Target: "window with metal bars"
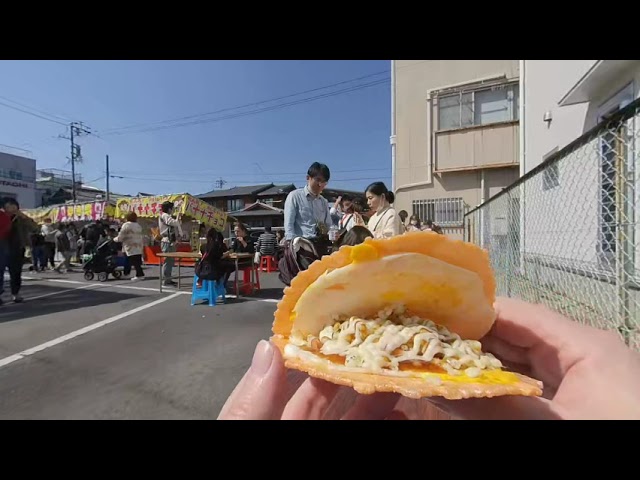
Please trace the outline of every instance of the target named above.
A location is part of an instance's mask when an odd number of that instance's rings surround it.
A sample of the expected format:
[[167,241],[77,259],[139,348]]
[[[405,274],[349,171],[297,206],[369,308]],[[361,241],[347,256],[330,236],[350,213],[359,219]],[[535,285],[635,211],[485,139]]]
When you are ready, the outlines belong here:
[[413,214],[418,216],[423,223],[429,220],[440,226],[462,226],[465,210],[465,204],[462,198],[445,198],[442,199],[414,200],[412,206]]

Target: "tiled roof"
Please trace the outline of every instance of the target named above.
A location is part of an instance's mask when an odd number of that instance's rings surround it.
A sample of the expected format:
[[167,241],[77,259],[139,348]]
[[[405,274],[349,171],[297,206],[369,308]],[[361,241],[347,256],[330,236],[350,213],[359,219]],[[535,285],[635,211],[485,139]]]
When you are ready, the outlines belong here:
[[257,185],[251,186],[235,187],[228,189],[220,190],[216,190],[206,193],[195,196],[202,199],[205,198],[219,198],[226,197],[239,196],[254,195],[266,190],[274,186],[271,182],[270,184]]
[[232,217],[257,217],[268,216],[279,217],[284,215],[283,211],[273,210],[251,210],[247,211],[243,210],[241,211],[233,212],[229,212],[228,215]]
[[276,185],[264,191],[261,192],[256,196],[261,197],[265,197],[287,193],[288,193],[296,189],[295,184],[290,184],[288,185]]

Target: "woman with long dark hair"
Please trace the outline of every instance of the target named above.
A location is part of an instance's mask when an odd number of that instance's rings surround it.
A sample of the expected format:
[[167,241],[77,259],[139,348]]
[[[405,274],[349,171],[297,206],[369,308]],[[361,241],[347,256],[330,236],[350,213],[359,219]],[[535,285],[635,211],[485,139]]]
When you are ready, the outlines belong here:
[[213,228],[209,228],[206,237],[206,245],[202,248],[203,258],[197,266],[195,272],[199,279],[198,285],[202,284],[202,280],[218,281],[222,278],[224,278],[225,285],[230,275],[235,270],[235,266],[223,261],[229,256],[229,252],[225,244],[222,234]]
[[365,242],[366,238],[373,238],[372,234],[366,227],[359,225],[354,225],[350,230],[344,231],[338,239],[334,248],[334,252],[338,250],[343,246],[355,246],[361,244]]
[[367,187],[365,193],[369,207],[373,213],[369,219],[367,227],[375,239],[389,238],[398,235],[402,234],[402,227],[400,218],[396,212],[391,206],[395,198],[393,192],[389,191],[383,182],[375,182]]

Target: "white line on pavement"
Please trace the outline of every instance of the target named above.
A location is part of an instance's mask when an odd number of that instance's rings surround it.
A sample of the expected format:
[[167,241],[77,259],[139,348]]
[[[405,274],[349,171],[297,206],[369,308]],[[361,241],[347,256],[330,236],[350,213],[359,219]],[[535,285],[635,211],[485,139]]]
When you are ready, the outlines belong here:
[[[124,285],[108,282],[110,283],[93,283],[87,285],[89,285],[104,287],[109,287],[134,290],[148,291],[156,293],[160,293],[158,288],[141,287]],[[23,279],[32,280],[44,281],[54,283],[74,284],[79,285],[86,285],[88,284],[85,282],[71,280],[59,279],[34,278],[30,277],[23,277]],[[174,292],[183,295],[191,295],[191,292]],[[171,289],[167,287],[162,288],[171,291]]]
[[[251,297],[247,296],[242,296],[244,297],[239,297],[239,300],[256,301],[258,301],[268,303],[277,303],[281,300],[277,299],[268,299]],[[225,298],[238,299],[237,295],[231,294],[227,294]]]
[[82,328],[52,340],[10,356],[0,359],[0,368],[39,352],[95,330],[104,326],[135,314],[170,300],[179,296],[179,292],[168,296],[114,316]]
[[[122,285],[117,283],[93,283],[88,285],[92,286],[107,287],[111,287],[123,289],[127,289],[144,291],[148,291],[156,293],[160,293],[158,289],[154,288]],[[43,278],[23,277],[23,279],[43,281],[54,283],[59,283],[83,285],[87,285],[85,282],[61,279],[49,279]],[[242,296],[240,300],[265,302],[266,303],[278,303],[281,299],[270,299],[258,298],[247,296]],[[171,291],[179,295],[191,295],[191,292],[183,291],[176,291],[170,287],[163,286],[164,291],[165,290]],[[235,299],[239,298],[235,295],[229,293],[226,298]]]
[[54,292],[51,292],[46,294],[30,297],[25,297],[23,301],[30,301],[48,297],[71,291],[93,288],[98,287],[102,287],[105,285],[93,284],[85,285],[79,287],[71,288]]

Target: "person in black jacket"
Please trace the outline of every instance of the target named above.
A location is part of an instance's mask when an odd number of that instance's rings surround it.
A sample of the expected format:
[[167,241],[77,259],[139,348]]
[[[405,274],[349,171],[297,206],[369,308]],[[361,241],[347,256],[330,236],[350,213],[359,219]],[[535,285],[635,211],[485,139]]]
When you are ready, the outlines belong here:
[[250,237],[247,228],[241,223],[237,223],[234,228],[234,233],[236,238],[233,239],[231,250],[235,253],[248,253],[255,254],[255,249],[254,240]]
[[100,221],[96,221],[98,222],[93,222],[83,228],[80,235],[83,240],[83,247],[82,254],[93,254],[95,250],[99,245],[100,238],[104,233],[104,227]]
[[[30,242],[30,235],[38,230],[38,226],[35,222],[20,211],[19,203],[15,199],[7,198],[4,201],[4,215],[8,215],[12,224],[11,229],[7,238],[3,243],[3,257],[0,262],[0,297],[4,291],[4,282],[3,278],[5,269],[8,267],[10,278],[10,285],[12,298],[15,303],[21,303],[23,300],[19,293],[21,288],[22,280],[21,276],[25,257],[25,248]],[[0,305],[3,304],[1,297],[0,299]]]
[[203,257],[199,264],[196,267],[195,273],[199,278],[199,286],[203,280],[218,281],[224,277],[225,285],[231,274],[235,269],[234,265],[223,260],[231,253],[227,250],[222,234],[212,227],[207,233],[206,237],[207,243],[201,250]]

